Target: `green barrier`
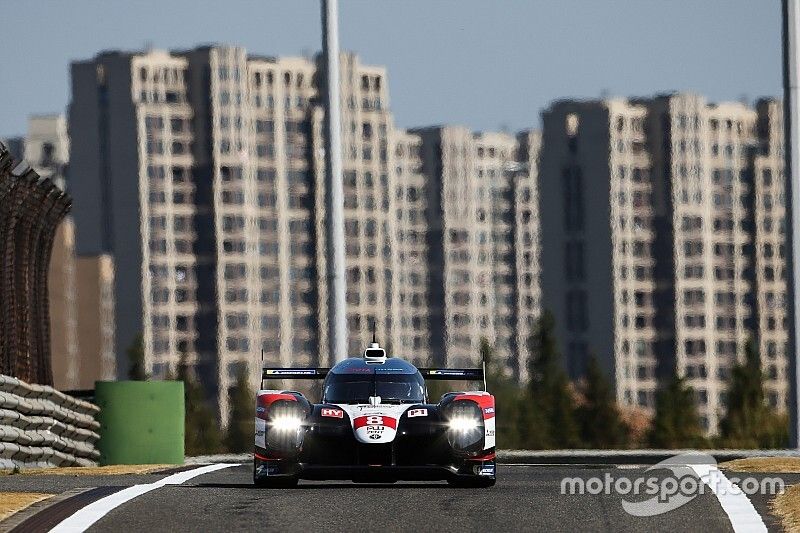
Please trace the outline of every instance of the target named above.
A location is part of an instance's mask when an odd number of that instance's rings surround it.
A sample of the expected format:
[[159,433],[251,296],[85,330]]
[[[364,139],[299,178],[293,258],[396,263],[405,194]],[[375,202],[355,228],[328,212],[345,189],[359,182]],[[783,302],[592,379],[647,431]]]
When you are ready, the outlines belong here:
[[95,382],[95,403],[101,408],[97,419],[100,424],[100,439],[98,443],[101,465],[126,464],[182,464],[184,460],[184,421],[185,417],[184,394],[184,384],[180,381],[122,381],[118,382]]

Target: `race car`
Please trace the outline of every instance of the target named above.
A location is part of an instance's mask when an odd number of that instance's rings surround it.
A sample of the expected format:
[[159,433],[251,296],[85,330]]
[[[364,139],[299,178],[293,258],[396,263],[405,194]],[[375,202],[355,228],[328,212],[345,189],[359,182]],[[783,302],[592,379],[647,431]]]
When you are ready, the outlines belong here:
[[394,482],[402,480],[445,480],[454,486],[489,487],[496,483],[495,445],[495,399],[487,391],[452,392],[444,394],[438,403],[429,403],[425,379],[484,381],[484,369],[419,369],[407,361],[397,358],[387,358],[385,350],[373,341],[362,356],[345,359],[331,368],[263,368],[262,380],[301,379],[323,379],[321,403],[312,403],[298,392],[287,390],[259,390],[256,401],[254,465],[253,477],[255,485],[261,487],[292,487],[301,479],[326,480],[351,480],[357,482]]

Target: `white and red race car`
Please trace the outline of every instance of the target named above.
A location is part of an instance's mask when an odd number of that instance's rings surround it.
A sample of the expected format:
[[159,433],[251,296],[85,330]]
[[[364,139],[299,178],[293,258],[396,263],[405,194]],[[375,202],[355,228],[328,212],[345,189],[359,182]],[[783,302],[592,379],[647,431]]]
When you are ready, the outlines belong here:
[[263,379],[324,379],[321,403],[312,403],[298,392],[286,390],[260,390],[257,395],[255,429],[254,484],[265,487],[284,487],[296,485],[298,479],[347,479],[359,482],[394,482],[400,480],[446,480],[453,485],[487,487],[496,484],[495,445],[495,398],[486,391],[454,392],[444,394],[438,403],[429,403],[425,379],[484,381],[483,369],[419,369],[402,359],[387,358],[384,350],[373,342],[361,358],[349,358],[330,368],[264,368]]

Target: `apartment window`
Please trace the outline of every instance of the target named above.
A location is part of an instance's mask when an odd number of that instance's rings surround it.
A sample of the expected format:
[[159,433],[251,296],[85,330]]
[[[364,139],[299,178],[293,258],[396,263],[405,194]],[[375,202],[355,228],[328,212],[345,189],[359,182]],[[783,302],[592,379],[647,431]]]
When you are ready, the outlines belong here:
[[157,192],[153,191],[149,193],[149,197],[150,203],[157,204],[164,204],[166,201],[166,197],[165,192],[161,191]]
[[175,166],[177,167],[172,167],[171,171],[172,171],[173,182],[178,184],[186,182],[189,176],[189,172],[187,168],[183,167],[179,167]]
[[276,204],[276,197],[275,193],[264,193],[262,192],[257,194],[257,202],[259,207],[270,207],[274,208]]
[[274,146],[271,142],[267,144],[258,144],[256,148],[257,155],[260,157],[269,157],[271,158],[275,156],[275,151]]
[[158,131],[163,130],[164,126],[164,121],[162,117],[158,116],[147,116],[145,119],[145,125],[148,130],[154,130]]
[[687,257],[692,257],[702,255],[703,251],[703,245],[702,241],[685,241],[684,244],[684,255]]
[[232,191],[226,190],[222,190],[222,201],[224,204],[243,205],[244,203],[244,196],[241,190]]
[[706,350],[705,340],[699,339],[701,340],[688,340],[684,342],[684,349],[687,356],[700,355],[704,355]]
[[153,179],[162,180],[165,178],[165,169],[163,166],[159,166],[149,165],[147,168],[147,173],[149,178]]
[[193,197],[191,193],[177,191],[173,193],[173,203],[179,205],[183,204],[192,203]]
[[770,168],[765,168],[762,172],[763,184],[768,187],[772,185],[772,172]]
[[164,145],[163,141],[159,140],[158,141],[152,140],[147,140],[147,154],[164,154]]
[[278,330],[280,324],[278,316],[270,315],[263,315],[261,318],[261,329],[265,331],[270,330]]
[[271,120],[256,120],[256,129],[257,133],[273,133],[274,129],[274,122]]
[[256,174],[256,178],[258,182],[266,183],[264,182],[274,183],[276,174],[274,169],[258,169]]

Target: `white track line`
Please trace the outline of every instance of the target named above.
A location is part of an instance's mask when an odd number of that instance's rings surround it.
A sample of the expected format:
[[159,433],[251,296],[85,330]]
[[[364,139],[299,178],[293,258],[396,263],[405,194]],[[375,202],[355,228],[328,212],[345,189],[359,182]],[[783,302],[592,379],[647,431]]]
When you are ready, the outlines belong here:
[[179,485],[195,477],[214,471],[238,465],[239,464],[213,464],[174,474],[149,484],[135,485],[100,499],[84,507],[55,526],[49,531],[58,533],[65,532],[83,532],[115,508],[141,495],[167,485]]
[[768,532],[765,523],[743,491],[729,480],[714,464],[690,464],[686,465],[693,470],[702,481],[711,488],[728,517],[735,532]]

